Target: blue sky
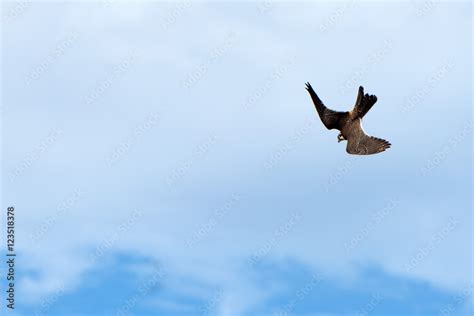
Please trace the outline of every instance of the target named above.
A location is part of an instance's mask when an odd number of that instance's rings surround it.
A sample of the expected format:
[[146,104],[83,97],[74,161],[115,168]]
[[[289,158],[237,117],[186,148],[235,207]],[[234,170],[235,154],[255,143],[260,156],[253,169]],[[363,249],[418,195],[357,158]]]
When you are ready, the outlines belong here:
[[[2,2],[2,156],[2,209],[14,204],[17,218],[17,309],[10,315],[469,315],[472,311],[472,4],[428,2],[235,2],[133,2],[127,3],[111,1],[103,3]],[[369,157],[347,156],[344,143],[337,143],[337,132],[324,129],[303,86],[309,80],[327,106],[340,111],[352,108],[359,84],[379,100],[363,121],[367,133],[389,140],[393,145],[387,152]]]

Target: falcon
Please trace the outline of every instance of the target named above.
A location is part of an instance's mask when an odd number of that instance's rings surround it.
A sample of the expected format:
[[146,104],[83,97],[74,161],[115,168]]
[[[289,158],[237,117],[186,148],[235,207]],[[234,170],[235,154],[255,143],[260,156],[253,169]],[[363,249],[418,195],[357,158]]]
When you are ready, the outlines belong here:
[[313,89],[309,82],[306,85],[306,89],[309,93],[321,120],[327,129],[336,129],[340,131],[338,138],[338,143],[347,139],[347,144],[346,149],[347,153],[357,155],[368,155],[380,153],[391,147],[391,144],[386,140],[367,135],[362,128],[362,119],[377,101],[377,97],[374,95],[364,94],[364,88],[360,86],[354,108],[350,111],[342,112],[329,109],[325,106]]

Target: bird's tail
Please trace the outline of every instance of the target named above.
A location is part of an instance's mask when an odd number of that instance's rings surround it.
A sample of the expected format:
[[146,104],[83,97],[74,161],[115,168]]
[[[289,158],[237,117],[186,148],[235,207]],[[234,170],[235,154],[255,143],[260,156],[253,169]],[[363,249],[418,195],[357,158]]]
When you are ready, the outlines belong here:
[[377,97],[374,95],[364,94],[364,90],[362,86],[360,87],[359,88],[358,95],[355,107],[356,115],[356,117],[363,118],[372,107],[377,101]]

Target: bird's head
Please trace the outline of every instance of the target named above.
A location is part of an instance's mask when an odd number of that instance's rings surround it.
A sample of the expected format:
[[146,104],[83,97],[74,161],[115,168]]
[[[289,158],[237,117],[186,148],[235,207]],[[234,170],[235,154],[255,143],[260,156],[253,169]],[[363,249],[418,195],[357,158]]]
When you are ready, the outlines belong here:
[[338,141],[338,143],[344,140],[346,140],[344,136],[343,136],[341,132],[337,137]]

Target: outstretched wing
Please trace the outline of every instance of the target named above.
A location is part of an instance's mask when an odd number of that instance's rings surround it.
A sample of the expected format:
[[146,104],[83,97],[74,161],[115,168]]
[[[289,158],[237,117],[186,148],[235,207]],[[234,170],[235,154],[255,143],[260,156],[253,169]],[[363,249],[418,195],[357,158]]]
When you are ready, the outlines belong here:
[[346,149],[347,153],[351,154],[360,155],[367,155],[379,153],[384,151],[389,148],[390,148],[391,144],[386,140],[371,136],[366,135],[362,128],[361,128],[360,124],[354,124],[354,129],[351,134],[348,138],[348,143]]
[[319,98],[309,83],[306,83],[306,89],[309,93],[311,97],[317,111],[322,122],[326,127],[328,129],[340,129],[340,123],[339,125],[340,119],[348,112],[340,112],[331,110],[327,108]]
[[352,112],[353,114],[354,119],[357,118],[363,118],[365,115],[377,101],[377,97],[374,95],[364,94],[364,88],[360,85],[357,98],[356,103]]

